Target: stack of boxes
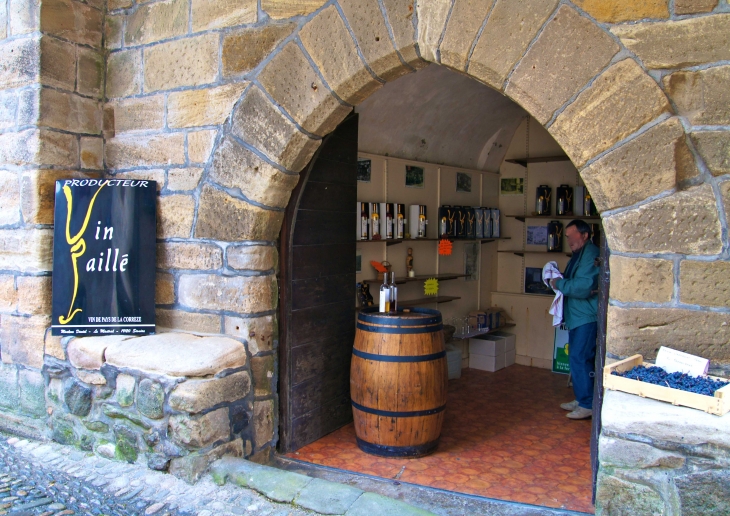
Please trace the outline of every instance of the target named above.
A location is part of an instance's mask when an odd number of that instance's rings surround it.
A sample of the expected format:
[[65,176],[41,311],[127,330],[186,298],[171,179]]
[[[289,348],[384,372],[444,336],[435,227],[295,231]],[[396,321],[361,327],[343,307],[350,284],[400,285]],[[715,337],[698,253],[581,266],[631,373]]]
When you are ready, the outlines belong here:
[[470,338],[469,344],[469,366],[470,368],[493,372],[514,364],[516,355],[515,341],[516,341],[515,335],[505,332],[498,331],[489,334]]

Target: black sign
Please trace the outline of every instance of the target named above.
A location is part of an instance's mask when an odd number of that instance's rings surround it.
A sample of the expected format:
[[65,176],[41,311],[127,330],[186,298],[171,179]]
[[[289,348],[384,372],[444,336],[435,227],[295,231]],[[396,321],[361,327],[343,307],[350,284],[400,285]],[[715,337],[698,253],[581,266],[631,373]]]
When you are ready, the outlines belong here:
[[52,307],[52,335],[81,335],[129,334],[139,335],[155,332],[154,298],[155,294],[156,182],[145,180],[89,179],[56,180]]

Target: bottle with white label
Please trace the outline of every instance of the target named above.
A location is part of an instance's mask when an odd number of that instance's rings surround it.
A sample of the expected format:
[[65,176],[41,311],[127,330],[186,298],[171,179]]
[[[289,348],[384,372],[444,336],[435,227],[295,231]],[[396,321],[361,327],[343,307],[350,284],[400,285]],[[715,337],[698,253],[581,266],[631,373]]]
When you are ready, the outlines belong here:
[[368,228],[369,224],[369,218],[366,203],[357,202],[360,207],[360,227],[359,240],[368,240],[369,236]]
[[405,231],[404,230],[405,221],[404,214],[404,204],[396,204],[397,216],[396,214],[397,219],[396,226],[395,239],[403,239]]
[[386,239],[393,239],[393,215],[392,210],[393,205],[386,202]]
[[383,283],[380,288],[379,308],[379,312],[384,313],[388,313],[390,310],[390,287],[388,284],[388,274],[390,273],[385,272],[384,274]]
[[419,217],[418,238],[426,238],[426,226],[427,222],[426,215],[426,206],[422,204],[419,208]]
[[378,212],[378,203],[370,203],[371,211],[370,223],[371,233],[371,239],[379,239],[380,233],[380,215]]
[[[395,271],[391,275],[391,282],[389,287],[390,293],[390,301],[389,312],[394,315],[397,311],[397,288],[395,280]],[[384,274],[387,276],[387,273]]]

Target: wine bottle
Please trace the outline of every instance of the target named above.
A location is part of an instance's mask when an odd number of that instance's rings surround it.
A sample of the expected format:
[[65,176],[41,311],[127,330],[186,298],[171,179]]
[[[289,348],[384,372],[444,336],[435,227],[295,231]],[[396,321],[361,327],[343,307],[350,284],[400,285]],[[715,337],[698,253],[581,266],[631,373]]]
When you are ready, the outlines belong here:
[[393,239],[393,221],[392,204],[386,204],[386,239]]
[[383,283],[380,288],[379,312],[384,313],[388,313],[390,310],[390,287],[388,284],[388,274],[386,271],[383,276]]
[[[389,288],[389,293],[390,301],[389,312],[394,315],[397,311],[397,288],[395,280],[395,271],[391,275],[391,282]],[[387,273],[384,274],[387,276]]]
[[400,239],[404,238],[404,226],[405,222],[404,215],[403,210],[404,212],[404,205],[400,204],[396,204],[397,210],[397,225],[395,238]]
[[427,224],[426,215],[426,206],[422,204],[419,208],[419,221],[418,234],[418,238],[426,238],[426,222]]
[[360,240],[368,240],[369,236],[368,231],[369,219],[367,211],[366,203],[360,203],[361,208],[360,221]]
[[380,235],[380,223],[378,209],[378,203],[371,203],[371,238],[376,239],[375,237]]

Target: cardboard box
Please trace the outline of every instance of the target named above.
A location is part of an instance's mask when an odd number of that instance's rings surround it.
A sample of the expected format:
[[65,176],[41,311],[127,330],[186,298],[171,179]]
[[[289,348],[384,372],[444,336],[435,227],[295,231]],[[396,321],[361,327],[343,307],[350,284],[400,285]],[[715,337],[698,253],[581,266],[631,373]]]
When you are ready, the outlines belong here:
[[494,372],[505,367],[505,353],[498,356],[490,356],[475,354],[470,354],[469,361],[469,368],[481,370],[490,372]]
[[505,367],[507,367],[515,364],[516,360],[516,349],[513,348],[513,349],[506,352],[505,355]]
[[506,342],[504,338],[495,336],[492,333],[487,335],[479,336],[470,338],[469,343],[469,347],[470,357],[475,355],[492,356],[490,357],[504,355],[506,350],[505,344]]
[[495,331],[489,335],[501,337],[505,339],[505,352],[515,351],[516,347],[516,335],[507,332],[501,331]]
[[477,310],[479,311],[472,311],[468,313],[469,321],[469,325],[473,327],[480,327],[484,328],[489,327],[488,320],[488,316],[486,311]]

